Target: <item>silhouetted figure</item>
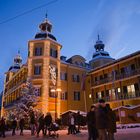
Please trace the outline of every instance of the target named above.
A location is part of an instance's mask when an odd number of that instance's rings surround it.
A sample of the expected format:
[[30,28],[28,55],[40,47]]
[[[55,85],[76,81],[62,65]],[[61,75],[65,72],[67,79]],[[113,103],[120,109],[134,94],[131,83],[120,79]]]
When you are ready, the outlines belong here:
[[109,104],[106,104],[107,113],[108,117],[108,130],[107,128],[108,136],[108,140],[115,140],[114,137],[114,133],[117,132],[116,129],[116,115],[114,111],[111,110],[113,109],[111,109]]
[[106,108],[105,100],[101,99],[100,98],[96,111],[95,109],[96,123],[96,127],[98,131],[99,136],[99,140],[107,140],[107,134],[108,122],[108,118]]
[[68,134],[76,134],[77,132],[75,125],[75,118],[73,113],[69,113],[68,124],[69,125],[68,130]]
[[17,126],[17,121],[15,117],[12,122],[12,136],[16,135],[15,131]]
[[92,105],[90,110],[87,114],[87,121],[88,129],[88,133],[89,137],[88,135],[88,140],[96,140],[98,136],[98,133],[96,128],[96,124],[95,111],[95,107],[96,106]]
[[31,131],[31,135],[35,135],[35,116],[33,110],[30,114],[30,125]]
[[80,133],[80,128],[82,117],[80,114],[80,111],[78,111],[76,115],[76,123],[78,127],[77,128],[77,133]]
[[6,127],[5,123],[5,119],[2,117],[0,121],[0,137],[3,136],[1,137],[5,138],[5,127]]
[[40,131],[41,129],[44,136],[44,114],[39,118],[38,122],[39,122],[38,132],[37,130],[37,137],[39,137],[39,136]]
[[24,118],[21,118],[19,122],[20,131],[20,135],[23,135],[23,131],[25,123]]
[[44,133],[46,136],[47,132],[48,129],[52,123],[52,117],[50,113],[48,112],[44,119],[45,125],[45,131]]

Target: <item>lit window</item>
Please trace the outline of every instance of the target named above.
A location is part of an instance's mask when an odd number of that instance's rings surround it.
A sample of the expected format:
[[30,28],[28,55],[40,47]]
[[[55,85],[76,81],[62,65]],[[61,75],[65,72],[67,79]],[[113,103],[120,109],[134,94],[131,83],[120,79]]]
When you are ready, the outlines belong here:
[[131,97],[135,97],[136,96],[135,93],[135,89],[134,85],[129,85],[128,87],[127,85],[128,96]]
[[97,94],[99,99],[103,98],[102,97],[101,92],[98,92]]
[[89,94],[89,98],[92,98],[92,96],[93,95]]
[[121,91],[121,89],[120,88],[117,89],[118,91],[119,94]]

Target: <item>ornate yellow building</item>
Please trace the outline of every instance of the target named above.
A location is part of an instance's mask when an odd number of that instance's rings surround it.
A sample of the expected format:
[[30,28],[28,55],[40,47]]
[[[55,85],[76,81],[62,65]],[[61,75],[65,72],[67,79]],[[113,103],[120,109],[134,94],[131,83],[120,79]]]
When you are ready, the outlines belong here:
[[28,77],[31,78],[33,85],[37,90],[39,94],[39,101],[36,107],[41,110],[44,114],[50,111],[53,116],[58,117],[60,116],[60,114],[68,110],[77,110],[86,111],[90,108],[91,104],[96,103],[99,98],[104,98],[107,102],[111,103],[111,107],[116,107],[129,104],[133,105],[140,104],[140,95],[139,91],[140,87],[140,53],[139,51],[133,54],[127,56],[123,58],[116,60],[110,57],[108,52],[104,51],[104,46],[103,42],[99,39],[99,35],[95,47],[96,52],[93,55],[92,59],[88,64],[83,56],[75,55],[68,59],[64,56],[60,56],[62,45],[58,43],[55,37],[51,34],[52,25],[48,19],[44,19],[46,20],[39,25],[40,31],[36,34],[34,39],[28,42],[28,56],[26,64],[22,65],[22,60],[19,54],[15,57],[14,61],[14,65],[5,73],[4,92],[3,100],[2,115],[6,114],[15,107],[14,103],[18,100],[21,95],[21,91]]

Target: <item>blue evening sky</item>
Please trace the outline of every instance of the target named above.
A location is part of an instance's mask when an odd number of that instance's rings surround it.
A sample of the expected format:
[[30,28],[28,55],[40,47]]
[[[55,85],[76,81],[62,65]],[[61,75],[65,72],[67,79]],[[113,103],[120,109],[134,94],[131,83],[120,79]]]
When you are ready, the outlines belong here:
[[[61,51],[61,55],[67,56],[68,58],[76,54],[81,55],[87,59],[88,62],[91,58],[94,50],[94,45],[97,39],[97,34],[99,33],[101,37],[100,37],[106,45],[105,50],[109,52],[111,56],[117,59],[121,57],[139,50],[140,48],[140,0],[56,0],[56,2],[48,6],[46,6],[17,18],[6,23],[0,24],[0,48],[1,52],[0,57],[0,92],[3,86],[4,74],[13,63],[13,59],[19,49],[24,63],[26,62],[27,56],[27,51],[28,41],[34,38],[34,36],[38,31],[38,25],[44,20],[46,11],[47,11],[49,20],[53,23],[53,33],[59,42],[63,47]],[[0,0],[0,23],[10,18],[14,17],[27,11],[49,2],[53,0]]]

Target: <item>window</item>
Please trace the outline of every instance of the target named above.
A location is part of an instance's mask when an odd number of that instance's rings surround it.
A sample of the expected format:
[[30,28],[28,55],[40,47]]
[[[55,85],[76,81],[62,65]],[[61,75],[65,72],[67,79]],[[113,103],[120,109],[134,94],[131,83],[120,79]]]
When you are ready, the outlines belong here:
[[74,100],[76,101],[80,101],[80,92],[78,91],[74,91]]
[[34,92],[35,95],[37,96],[41,96],[41,87],[35,87]]
[[67,80],[67,73],[65,73],[61,72],[60,74],[61,78],[60,76],[61,80]]
[[135,97],[135,89],[134,85],[129,85],[128,87],[127,85],[128,96],[131,97]]
[[95,77],[95,83],[97,81],[97,77]]
[[68,96],[67,93],[68,92],[62,92],[61,95],[61,100],[67,100],[68,97],[66,96]]
[[134,71],[135,69],[135,65],[133,63],[131,66],[131,70]]
[[109,96],[111,100],[115,100],[116,99],[115,90],[116,89],[110,89],[109,92]]
[[125,72],[125,68],[121,68],[121,73],[124,74]]
[[56,98],[57,96],[57,92],[55,91],[51,91],[52,89],[50,87],[49,92],[49,97]]
[[42,47],[36,47],[35,50],[35,54],[34,52],[35,56],[41,56],[42,54]]
[[57,58],[57,50],[56,50],[52,48],[50,48],[50,56],[55,57],[53,58]]
[[41,65],[35,65],[34,68],[34,75],[40,75],[41,73]]
[[107,74],[104,74],[104,75],[105,80],[108,76]]
[[80,76],[76,74],[75,74],[73,75],[72,76],[72,81],[75,82],[80,82]]
[[102,74],[101,76],[100,74],[100,80],[104,79],[103,78]]
[[99,99],[103,98],[102,97],[101,92],[98,92],[97,94]]

